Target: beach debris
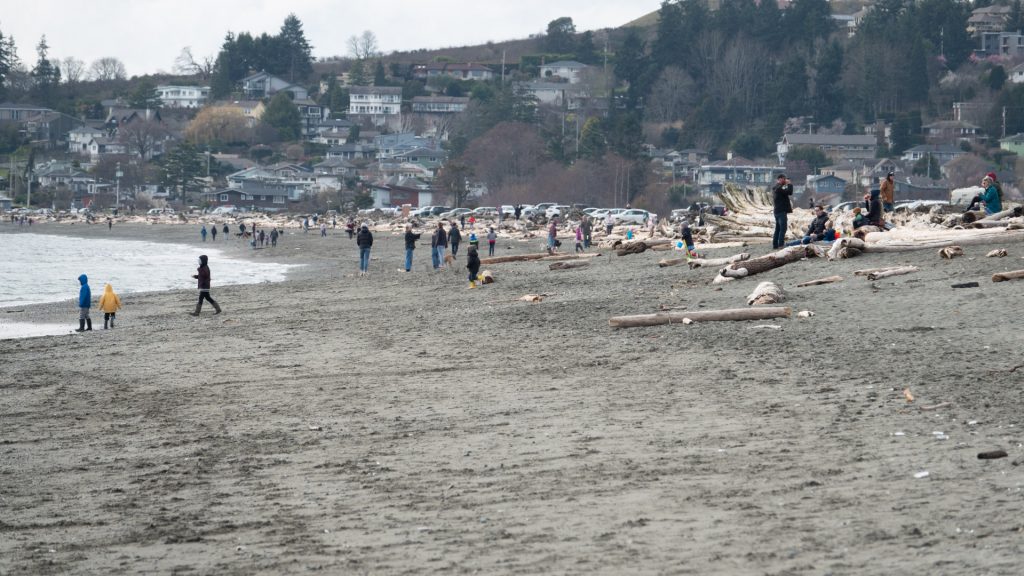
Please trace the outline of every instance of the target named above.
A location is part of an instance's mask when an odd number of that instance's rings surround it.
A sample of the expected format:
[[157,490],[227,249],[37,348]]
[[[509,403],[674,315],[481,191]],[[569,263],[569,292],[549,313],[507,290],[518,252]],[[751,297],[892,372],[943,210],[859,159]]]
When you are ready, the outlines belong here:
[[778,325],[762,324],[764,325],[757,325],[750,327],[751,330],[758,329],[771,329],[778,330],[782,329],[782,326]]
[[833,283],[837,282],[841,282],[844,277],[836,275],[823,278],[807,281],[796,285],[796,287],[800,288]]
[[713,282],[717,284],[762,273],[805,258],[817,257],[824,254],[821,248],[811,245],[801,245],[781,249],[765,256],[731,264],[720,270],[718,275]]
[[941,258],[946,259],[952,259],[956,257],[961,256],[964,254],[962,247],[954,245],[952,246],[948,246],[940,249],[938,252]]
[[873,281],[885,278],[913,273],[920,270],[915,266],[904,266],[902,267],[894,268],[882,271],[873,272],[867,275],[868,280]]
[[951,406],[951,402],[943,402],[938,404],[926,406],[921,406],[919,410],[926,411],[932,411]]
[[986,254],[986,257],[993,258],[997,258],[1006,257],[1008,254],[1007,250],[1002,248],[996,249],[991,251]]
[[949,438],[950,437],[943,432],[941,431],[933,431],[932,433],[933,437],[937,440],[948,440]]
[[727,257],[711,259],[705,258],[685,258],[670,260],[663,260],[658,263],[659,267],[663,267],[678,264],[687,263],[690,269],[694,269],[702,267],[718,266],[722,266],[739,262],[745,261],[750,259],[750,253],[742,253]]
[[803,310],[799,312],[798,311],[797,316],[799,318],[810,318],[814,316],[815,312],[808,310]]
[[481,265],[486,265],[511,262],[519,262],[524,261],[537,260],[551,257],[551,254],[545,252],[543,253],[524,254],[508,256],[491,257],[481,259]]
[[577,268],[584,268],[590,265],[590,261],[567,261],[565,262],[554,262],[549,265],[549,270],[565,270]]
[[307,426],[310,431],[321,431],[323,430],[322,426],[318,425],[311,424]]
[[478,278],[482,284],[486,285],[489,284],[493,284],[495,281],[493,273],[489,270],[484,270],[478,274]]
[[968,283],[951,284],[951,288],[957,289],[966,288],[976,288],[981,285],[977,282],[966,282]]
[[761,282],[747,298],[747,305],[754,305],[777,304],[783,302],[787,299],[782,288],[775,283],[766,281],[767,282]]
[[534,303],[543,301],[548,295],[546,294],[528,294],[519,298],[518,300],[528,302]]
[[793,311],[788,307],[766,307],[758,308],[730,309],[710,311],[698,311],[634,315],[613,317],[609,319],[609,326],[616,328],[623,328],[649,326],[680,323],[687,324],[694,322],[764,320],[776,318],[789,317]]
[[977,458],[985,460],[986,459],[998,459],[1008,457],[1008,453],[1004,450],[995,450],[978,453]]
[[1016,270],[1018,271],[1013,271],[994,274],[992,277],[992,282],[1000,282],[1024,278],[1024,270]]
[[914,397],[911,392],[909,388],[905,388],[902,393],[907,403],[911,403],[914,401]]
[[929,477],[929,472],[927,471],[920,471],[914,474],[914,478],[919,479],[921,479]]

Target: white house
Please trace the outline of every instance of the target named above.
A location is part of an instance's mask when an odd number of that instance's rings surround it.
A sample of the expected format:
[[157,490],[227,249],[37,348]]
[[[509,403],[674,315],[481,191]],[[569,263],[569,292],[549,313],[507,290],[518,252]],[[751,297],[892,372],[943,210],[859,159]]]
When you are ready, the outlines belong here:
[[118,140],[110,138],[100,137],[91,140],[88,146],[88,152],[93,162],[103,156],[110,155],[126,155],[128,152],[128,147],[123,143]]
[[156,92],[164,106],[168,108],[199,108],[206,104],[209,97],[210,87],[169,85],[161,85],[156,87]]
[[804,134],[784,134],[782,140],[777,143],[777,154],[780,164],[785,164],[786,156],[792,147],[806,147],[817,148],[833,161],[871,159],[875,157],[877,148],[877,141],[875,136],[863,135]]
[[365,119],[369,120],[376,126],[388,126],[397,127],[401,120],[401,109],[402,87],[378,87],[354,86],[349,89],[350,97],[350,105],[347,113],[349,118],[358,122]]
[[559,61],[540,66],[540,77],[545,80],[550,81],[560,78],[571,84],[577,84],[580,80],[580,72],[588,66],[577,61]]
[[425,113],[450,114],[464,112],[469,104],[470,97],[429,96],[417,96],[412,99],[412,111],[415,113]]
[[92,139],[101,138],[106,134],[103,130],[88,126],[82,126],[71,130],[68,134],[68,152],[76,154],[84,154],[89,153],[89,146]]

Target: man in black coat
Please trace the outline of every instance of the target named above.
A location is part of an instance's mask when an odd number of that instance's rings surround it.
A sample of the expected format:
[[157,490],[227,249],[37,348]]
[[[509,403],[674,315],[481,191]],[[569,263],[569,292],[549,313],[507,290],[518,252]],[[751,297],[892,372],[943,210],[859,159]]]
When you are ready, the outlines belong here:
[[373,235],[368,229],[367,225],[363,224],[356,236],[356,242],[360,252],[360,276],[368,274],[368,267],[370,259],[370,252],[373,242]]
[[414,248],[415,250],[416,241],[420,239],[421,235],[413,232],[413,228],[411,224],[407,224],[405,228],[405,234],[404,236],[406,253],[405,264],[405,271],[410,273],[411,269]]
[[196,316],[200,314],[204,299],[209,301],[215,310],[215,314],[221,314],[221,309],[217,302],[213,300],[210,296],[211,277],[208,265],[208,257],[204,255],[199,256],[200,265],[197,270],[197,274],[193,275],[193,278],[198,280],[199,298],[195,310],[191,315]]
[[792,212],[792,207],[791,198],[793,195],[793,187],[790,181],[786,177],[784,173],[777,176],[777,183],[773,190],[773,209],[775,224],[773,239],[773,248],[776,249],[782,248],[785,244],[785,237],[788,226],[788,214]]

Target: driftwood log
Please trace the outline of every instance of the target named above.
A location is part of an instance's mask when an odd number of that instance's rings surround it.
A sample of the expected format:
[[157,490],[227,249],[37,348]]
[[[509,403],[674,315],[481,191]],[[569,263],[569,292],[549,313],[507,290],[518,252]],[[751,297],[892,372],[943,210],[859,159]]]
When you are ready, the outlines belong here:
[[580,253],[576,254],[562,254],[544,257],[539,260],[553,262],[573,260],[586,259],[600,257],[602,253]]
[[995,274],[991,277],[993,282],[1000,282],[1024,278],[1024,270],[1019,270],[1015,271],[1005,272]]
[[908,274],[919,271],[919,267],[911,266],[902,267],[874,272],[867,275],[868,280],[873,281],[885,278]]
[[691,259],[687,265],[692,269],[703,267],[720,266],[746,261],[750,259],[750,253],[741,253],[730,257],[711,259],[699,258]]
[[786,299],[785,293],[781,287],[774,282],[761,282],[747,298],[747,302],[748,306],[756,305],[777,304],[784,302]]
[[991,258],[996,257],[1006,257],[1008,254],[1007,250],[1001,248],[990,251],[985,256]]
[[493,274],[490,270],[486,270],[479,273],[478,276],[482,284],[493,284],[495,281]]
[[712,311],[699,311],[664,313],[612,317],[608,320],[611,327],[618,328],[652,326],[679,323],[718,321],[735,321],[762,320],[789,317],[792,309],[788,307],[767,307],[765,308],[753,308],[731,309]]
[[538,260],[550,257],[552,256],[545,252],[545,253],[524,254],[518,255],[493,257],[481,259],[481,264],[486,265],[511,262]]
[[754,275],[806,258],[818,256],[820,248],[810,245],[802,245],[785,248],[765,256],[731,264],[720,270],[719,275],[713,280],[717,284],[735,279]]
[[853,238],[845,237],[836,240],[828,252],[829,259],[848,258],[864,253],[892,253],[943,248],[949,246],[969,246],[1024,241],[1024,231],[995,229],[993,230],[973,230],[945,231],[941,234],[931,234],[919,240],[913,239],[891,239],[881,240],[885,236],[873,235],[881,241],[869,237],[868,242]]
[[959,246],[946,246],[948,247],[941,248],[938,252],[941,258],[946,259],[952,259],[956,257],[961,256],[964,254],[963,248]]
[[836,275],[809,281],[801,283],[795,286],[799,288],[833,283],[842,281],[843,280],[842,276]]
[[854,272],[854,276],[867,276],[871,274],[881,272],[893,270],[900,268],[899,266],[892,266],[890,267],[874,268],[858,270]]
[[590,266],[590,262],[586,260],[578,260],[576,261],[570,261],[554,262],[549,265],[549,270],[565,270],[577,268],[582,268]]

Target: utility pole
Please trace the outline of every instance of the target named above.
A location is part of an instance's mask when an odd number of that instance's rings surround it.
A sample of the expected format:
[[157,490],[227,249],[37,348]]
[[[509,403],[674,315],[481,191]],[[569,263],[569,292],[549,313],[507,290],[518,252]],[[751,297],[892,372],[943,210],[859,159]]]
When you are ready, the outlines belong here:
[[1002,138],[1006,138],[1006,108],[1004,105],[1002,108]]
[[27,183],[27,191],[26,208],[31,208],[32,177],[32,169],[31,165],[26,165]]
[[116,166],[115,179],[116,181],[115,214],[119,208],[119,187],[120,179],[124,173],[121,170],[121,165],[119,161]]
[[506,50],[503,50],[502,55],[501,78],[501,85],[503,89],[505,85],[505,79],[506,57]]

